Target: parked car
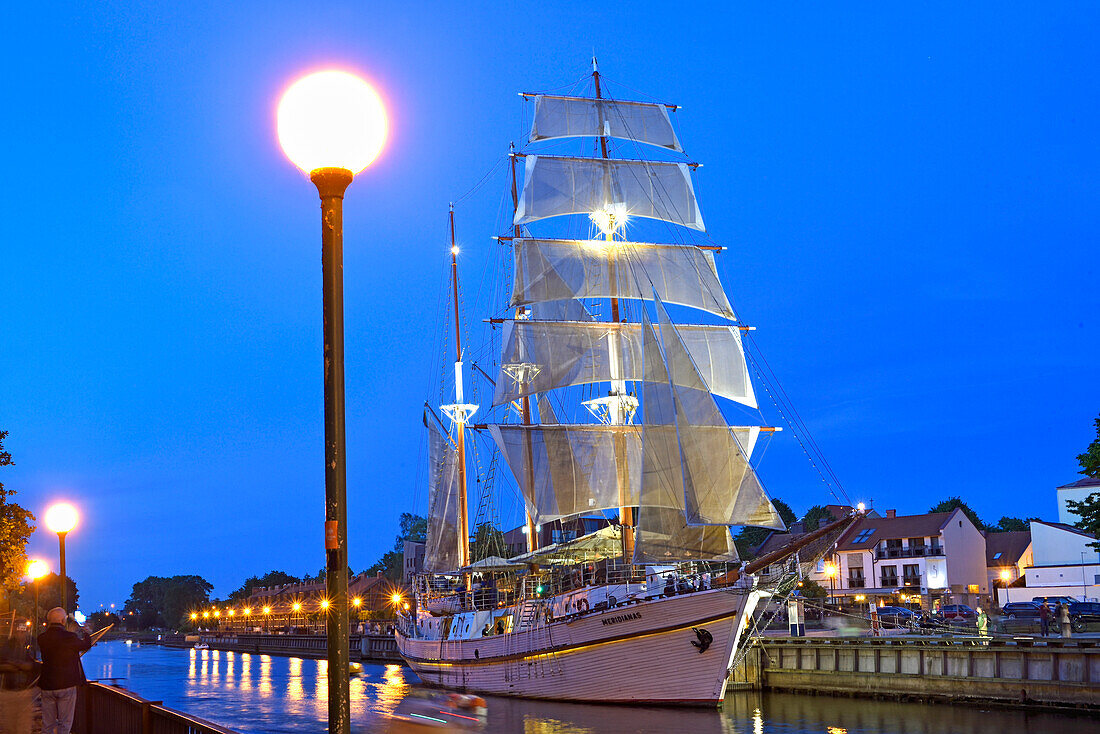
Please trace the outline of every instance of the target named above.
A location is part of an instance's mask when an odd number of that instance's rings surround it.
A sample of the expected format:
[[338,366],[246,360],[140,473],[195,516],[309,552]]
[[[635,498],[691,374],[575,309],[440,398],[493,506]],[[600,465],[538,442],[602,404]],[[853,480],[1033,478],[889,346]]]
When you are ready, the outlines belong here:
[[1040,614],[1040,604],[1033,602],[1012,602],[1004,605],[1001,610],[1002,615],[1007,619],[1011,620],[1018,619],[1038,619]]
[[1059,603],[1069,604],[1077,602],[1078,600],[1072,597],[1064,596],[1037,596],[1032,599],[1033,603],[1040,604],[1045,603],[1050,607],[1052,611],[1056,608]]
[[905,627],[918,625],[922,616],[919,613],[906,607],[885,606],[878,609],[878,615],[880,620],[883,624],[901,626]]
[[964,624],[972,622],[976,623],[977,617],[976,611],[972,608],[966,605],[956,605],[955,604],[942,606],[940,614],[941,619],[949,623]]
[[1100,623],[1100,603],[1094,602],[1074,602],[1069,605],[1069,613],[1072,629],[1076,632],[1081,633],[1085,632],[1089,624]]

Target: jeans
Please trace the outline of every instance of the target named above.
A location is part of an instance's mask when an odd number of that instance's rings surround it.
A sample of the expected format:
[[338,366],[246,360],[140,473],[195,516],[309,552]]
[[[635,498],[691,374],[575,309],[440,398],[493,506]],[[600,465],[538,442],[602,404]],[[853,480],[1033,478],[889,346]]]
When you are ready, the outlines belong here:
[[41,691],[43,729],[41,734],[70,734],[73,722],[77,697],[77,686],[55,690],[45,690]]

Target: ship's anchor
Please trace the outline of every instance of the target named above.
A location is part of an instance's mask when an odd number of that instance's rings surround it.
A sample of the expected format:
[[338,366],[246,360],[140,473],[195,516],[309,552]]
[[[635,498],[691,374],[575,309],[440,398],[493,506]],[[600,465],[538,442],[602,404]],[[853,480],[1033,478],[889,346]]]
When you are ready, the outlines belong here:
[[692,627],[698,639],[696,641],[692,641],[691,644],[699,649],[699,653],[701,654],[707,650],[713,641],[713,637],[711,633],[705,629]]

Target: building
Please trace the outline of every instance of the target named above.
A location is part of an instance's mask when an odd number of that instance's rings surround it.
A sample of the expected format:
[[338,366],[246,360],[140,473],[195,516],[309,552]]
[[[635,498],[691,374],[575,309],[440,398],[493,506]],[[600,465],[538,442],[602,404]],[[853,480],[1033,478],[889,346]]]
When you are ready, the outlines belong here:
[[[210,625],[224,632],[320,633],[325,631],[328,605],[325,580],[320,580],[269,587],[254,587],[247,599],[234,603],[216,603],[201,611],[199,622],[204,626]],[[395,619],[394,594],[405,600],[409,590],[380,575],[369,575],[364,572],[349,579],[348,595],[350,605],[355,609],[360,619]]]
[[1077,481],[1057,487],[1056,491],[1058,507],[1058,522],[1067,525],[1071,525],[1081,519],[1075,514],[1068,511],[1067,500],[1082,501],[1093,493],[1100,493],[1100,478],[1085,477]]
[[1031,521],[1029,533],[1031,538],[1031,562],[1023,568],[1024,586],[998,589],[998,599],[1002,604],[1008,601],[1027,601],[1036,596],[1068,596],[1080,599],[1093,600],[1100,597],[1100,553],[1089,544],[1096,542],[1095,536],[1070,525],[1051,522]]
[[986,561],[989,586],[993,588],[1005,587],[1018,583],[1020,578],[1025,577],[1025,569],[1033,563],[1031,531],[991,532],[986,534]]
[[403,565],[402,580],[405,585],[411,585],[415,575],[423,571],[425,554],[426,543],[422,541],[409,540],[405,540],[403,546]]
[[[834,595],[844,602],[855,603],[878,600],[890,604],[920,604],[929,609],[935,601],[976,605],[990,590],[986,561],[986,538],[960,508],[951,512],[897,517],[895,510],[888,510],[884,517],[867,517],[856,522],[837,543],[835,554],[837,569]],[[821,585],[830,588],[828,580]]]

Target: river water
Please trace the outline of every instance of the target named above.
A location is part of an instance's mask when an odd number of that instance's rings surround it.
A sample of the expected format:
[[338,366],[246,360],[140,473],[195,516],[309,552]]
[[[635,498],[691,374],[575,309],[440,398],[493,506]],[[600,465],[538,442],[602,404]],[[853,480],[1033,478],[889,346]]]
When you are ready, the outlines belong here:
[[[489,698],[488,732],[506,734],[617,734],[621,732],[716,734],[760,734],[778,732],[797,734],[1073,734],[1100,731],[1096,718],[939,704],[901,703],[774,693],[739,693],[727,699],[722,711],[568,704]],[[119,641],[96,645],[83,659],[88,679],[118,678],[126,688],[149,700],[161,700],[167,706],[247,734],[324,732],[327,713],[326,661],[210,650],[196,651],[132,645]],[[417,686],[415,674],[400,665],[364,665],[364,675],[351,680],[352,716],[356,732],[385,731],[385,717]]]

